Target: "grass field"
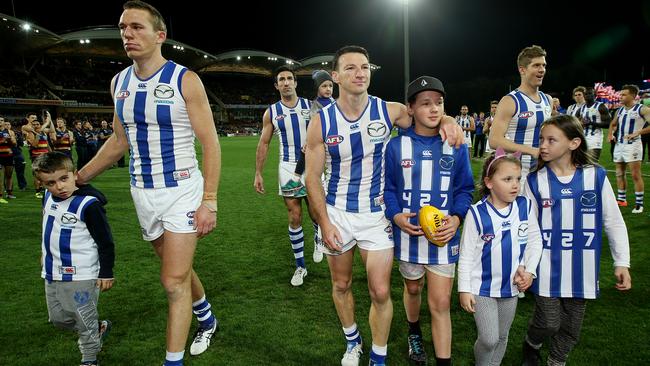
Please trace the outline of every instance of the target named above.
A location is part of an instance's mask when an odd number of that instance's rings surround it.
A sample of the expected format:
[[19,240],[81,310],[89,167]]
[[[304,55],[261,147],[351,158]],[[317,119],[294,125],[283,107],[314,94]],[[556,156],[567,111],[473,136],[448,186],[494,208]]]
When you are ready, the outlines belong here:
[[[207,352],[197,357],[186,357],[186,365],[337,365],[346,345],[330,295],[329,273],[326,262],[315,264],[311,261],[312,244],[307,240],[306,253],[309,273],[302,287],[294,288],[289,283],[295,264],[287,235],[287,218],[282,201],[275,193],[277,178],[277,143],[274,138],[265,170],[266,195],[257,195],[252,188],[257,137],[222,138],[223,165],[219,196],[218,228],[210,236],[201,240],[196,253],[195,268],[201,277],[214,311],[221,321],[221,329]],[[115,287],[100,296],[100,317],[112,319],[113,328],[100,356],[101,365],[161,365],[165,349],[166,299],[158,278],[158,262],[150,246],[142,240],[128,186],[128,169],[108,170],[92,182],[110,199],[107,209],[116,243]],[[19,198],[0,206],[0,266],[3,270],[0,282],[0,365],[76,365],[80,359],[75,334],[58,330],[48,323],[39,261],[41,224],[40,202],[31,191],[15,193]],[[606,246],[603,251],[601,271],[601,298],[589,303],[580,342],[569,358],[569,365],[640,365],[650,363],[650,248],[649,212],[634,216],[627,207],[623,211],[631,241],[633,289],[625,293],[615,291],[611,256]],[[394,267],[392,279],[394,314],[389,345],[389,364],[408,365],[407,329],[402,300],[402,285],[399,273]],[[476,336],[474,319],[458,307],[458,297],[455,287],[452,295],[453,355],[456,366],[473,364],[472,346]],[[370,335],[367,316],[370,305],[364,272],[357,254],[353,284],[358,325],[367,343],[362,365],[367,363]],[[520,364],[520,347],[526,325],[532,311],[533,299],[529,294],[519,305],[503,365]],[[424,305],[421,317],[430,364],[434,364],[428,310]],[[608,148],[602,154],[605,167],[613,171]],[[305,214],[305,238],[311,238],[312,226]],[[480,173],[480,162],[472,161],[475,175]],[[628,201],[634,202],[632,189],[628,189]],[[614,173],[609,173],[609,179],[614,184]],[[650,179],[646,176],[646,187],[650,187]]]

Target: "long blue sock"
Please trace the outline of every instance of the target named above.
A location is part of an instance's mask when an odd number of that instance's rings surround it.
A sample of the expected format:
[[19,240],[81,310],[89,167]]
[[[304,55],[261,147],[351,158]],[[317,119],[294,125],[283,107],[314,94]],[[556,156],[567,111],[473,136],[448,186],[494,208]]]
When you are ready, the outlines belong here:
[[202,298],[196,301],[192,304],[193,312],[197,317],[200,327],[204,329],[209,329],[213,324],[216,319],[211,310],[211,305],[206,299],[205,294]]
[[167,351],[166,353],[166,357],[165,362],[162,366],[183,366],[183,363],[184,351],[178,352],[171,352]]
[[362,343],[362,339],[356,323],[347,328],[344,327],[343,329],[346,339],[347,343],[357,343],[361,344]]
[[294,229],[289,226],[289,237],[292,247],[294,253],[294,257],[296,262],[296,267],[301,267],[306,268],[305,264],[304,255],[304,235],[303,231],[302,226]]

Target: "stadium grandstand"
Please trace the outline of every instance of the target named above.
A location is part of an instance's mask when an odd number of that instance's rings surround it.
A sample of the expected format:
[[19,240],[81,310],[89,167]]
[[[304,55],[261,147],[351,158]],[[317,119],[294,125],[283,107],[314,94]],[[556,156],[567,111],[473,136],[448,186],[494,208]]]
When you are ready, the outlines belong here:
[[[113,104],[108,90],[111,77],[131,63],[124,52],[118,28],[110,26],[98,26],[57,34],[35,24],[4,14],[0,13],[0,52],[3,56],[0,61],[0,114],[15,124],[20,124],[26,113],[47,109],[55,116],[61,116],[69,120],[89,120],[95,126],[103,119],[112,120]],[[221,135],[254,134],[261,128],[261,118],[265,108],[277,100],[277,91],[272,87],[272,71],[280,65],[287,64],[294,68],[299,79],[299,94],[308,98],[314,97],[311,79],[312,71],[320,69],[331,69],[332,54],[320,54],[298,60],[259,50],[231,50],[215,55],[172,39],[167,39],[162,50],[164,56],[197,72],[204,82],[218,129]],[[378,70],[380,66],[372,65],[372,70]]]

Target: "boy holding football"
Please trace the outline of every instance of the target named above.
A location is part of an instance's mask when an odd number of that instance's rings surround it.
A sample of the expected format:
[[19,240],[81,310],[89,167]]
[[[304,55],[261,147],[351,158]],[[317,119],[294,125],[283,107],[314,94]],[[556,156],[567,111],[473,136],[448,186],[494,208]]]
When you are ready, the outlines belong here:
[[[432,335],[437,365],[451,365],[451,327],[450,310],[451,292],[456,264],[459,253],[459,227],[471,204],[474,187],[467,145],[463,145],[459,148],[454,148],[443,142],[439,133],[440,120],[444,115],[444,86],[439,79],[428,76],[421,76],[409,84],[407,94],[408,114],[413,118],[414,124],[402,134],[388,142],[385,160],[386,178],[384,195],[386,206],[386,217],[393,222],[395,256],[399,261],[399,269],[405,284],[403,296],[409,329],[409,358],[417,364],[425,364],[427,359],[424,348],[419,320],[421,297],[425,276],[427,280],[428,300],[431,317]],[[437,207],[444,215],[443,224],[428,241],[417,220],[418,211],[425,205]],[[433,242],[442,243],[434,246]]]

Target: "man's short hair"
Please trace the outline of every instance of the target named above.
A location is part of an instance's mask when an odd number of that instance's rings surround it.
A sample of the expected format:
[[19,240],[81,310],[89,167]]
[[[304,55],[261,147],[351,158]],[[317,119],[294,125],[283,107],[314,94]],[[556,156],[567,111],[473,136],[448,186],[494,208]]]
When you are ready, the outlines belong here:
[[586,91],[586,87],[582,86],[578,86],[573,89],[573,94],[577,93],[575,92],[580,92],[584,95]]
[[290,72],[295,80],[297,80],[296,77],[295,71],[291,68],[289,66],[283,65],[275,69],[273,73],[273,80],[274,84],[277,84],[277,79],[278,75],[282,72]]
[[490,105],[498,105],[499,102],[496,100],[492,100],[490,103]]
[[370,62],[369,54],[368,51],[364,48],[360,46],[352,45],[348,45],[340,48],[335,54],[333,58],[333,70],[337,70],[338,68],[338,62],[340,57],[345,54],[350,53],[359,53],[363,54]]
[[137,0],[131,0],[124,3],[123,8],[124,10],[131,9],[138,9],[147,11],[151,16],[152,24],[155,31],[160,31],[167,32],[166,23],[165,25],[164,19],[160,12],[153,6],[143,1]]
[[533,45],[523,49],[519,54],[517,58],[517,65],[521,67],[527,67],[531,63],[533,58],[542,57],[546,57],[546,51],[541,47],[537,45]]
[[635,96],[638,95],[639,91],[640,90],[638,86],[633,84],[622,85],[622,90],[627,90]]
[[53,173],[59,170],[63,170],[64,169],[69,172],[74,172],[75,168],[72,159],[63,153],[54,151],[43,154],[39,156],[33,161],[32,166],[32,171],[35,176],[40,173]]

